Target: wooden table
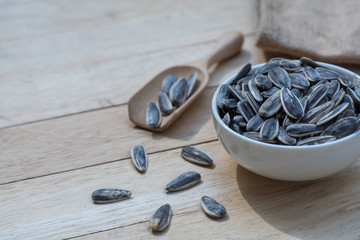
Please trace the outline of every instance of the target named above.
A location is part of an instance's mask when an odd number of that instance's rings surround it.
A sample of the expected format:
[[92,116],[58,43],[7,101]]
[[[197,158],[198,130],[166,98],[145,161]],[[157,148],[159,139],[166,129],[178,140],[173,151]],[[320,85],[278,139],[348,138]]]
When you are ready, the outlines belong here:
[[[255,46],[258,21],[257,1],[222,0],[146,1],[122,0],[83,1],[63,0],[0,0],[0,133],[0,239],[222,239],[360,239],[360,162],[329,178],[308,182],[282,182],[261,177],[237,165],[221,147],[214,130],[211,117],[210,101],[215,89],[226,75],[241,68],[247,61],[256,64],[267,60],[265,54]],[[154,133],[133,127],[127,116],[127,100],[156,73],[169,66],[193,60],[207,54],[215,44],[215,39],[230,28],[244,32],[245,41],[242,53],[223,63],[213,72],[210,83],[200,98],[164,133]],[[104,205],[94,205],[91,200],[91,192],[102,187],[117,187],[131,190],[133,194],[130,200]],[[168,195],[163,189],[168,181],[179,174],[189,170],[198,171],[202,176],[202,184],[184,191]],[[168,230],[159,234],[152,234],[147,222],[156,209],[166,203],[171,203],[173,210],[172,224]],[[204,168],[185,161],[180,157],[181,146],[194,145],[206,150],[214,159],[215,168]],[[201,209],[199,200],[204,195],[212,196],[227,207],[228,216],[219,220],[209,219]],[[149,170],[144,174],[137,173],[130,160],[130,149],[137,144],[143,145],[149,154]]]

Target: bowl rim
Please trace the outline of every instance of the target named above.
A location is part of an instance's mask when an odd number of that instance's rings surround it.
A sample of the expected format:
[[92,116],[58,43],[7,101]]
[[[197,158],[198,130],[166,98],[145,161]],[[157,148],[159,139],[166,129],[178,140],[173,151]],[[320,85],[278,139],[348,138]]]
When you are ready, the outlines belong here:
[[[259,145],[265,147],[269,147],[277,149],[304,149],[323,148],[330,147],[339,143],[344,142],[356,137],[360,133],[360,129],[349,135],[340,139],[331,142],[314,145],[296,146],[298,145],[284,145],[268,143],[255,140],[249,138],[237,133],[228,126],[221,120],[220,115],[218,111],[217,104],[217,96],[219,92],[221,85],[225,84],[232,81],[237,74],[237,72],[233,73],[235,74],[227,75],[225,78],[217,88],[213,96],[211,105],[212,107],[213,118],[228,132],[234,136],[248,142]],[[340,73],[351,75],[351,76],[360,78],[359,75],[349,70],[336,65],[331,64],[318,61],[314,61],[317,63],[324,66],[337,71],[342,72]],[[252,72],[268,62],[263,63],[252,66],[251,71]],[[300,62],[301,61],[293,59],[292,61]]]

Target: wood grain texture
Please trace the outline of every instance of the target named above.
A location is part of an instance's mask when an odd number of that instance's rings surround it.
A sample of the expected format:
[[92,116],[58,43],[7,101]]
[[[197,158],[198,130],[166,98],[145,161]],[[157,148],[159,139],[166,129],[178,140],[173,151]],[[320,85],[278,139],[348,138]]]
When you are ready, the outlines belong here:
[[[360,228],[356,222],[359,218],[360,176],[360,162],[337,175],[321,180],[306,182],[285,182],[267,179],[252,173],[237,165],[227,154],[218,141],[197,145],[214,158],[215,168],[206,168],[189,163],[180,157],[181,148],[149,155],[149,170],[144,174],[138,173],[129,159],[34,179],[3,185],[0,189],[0,200],[2,204],[0,211],[0,239],[12,238],[17,239],[36,239],[69,238],[83,235],[82,239],[142,239],[153,239],[159,237],[167,239],[260,239],[355,239],[360,236]],[[131,199],[111,204],[96,205],[91,202],[91,192],[101,187],[117,187],[131,190],[133,194]],[[171,226],[166,232],[159,235],[153,235],[148,227],[148,220],[156,209],[165,202],[171,204],[174,212]],[[184,191],[169,194],[164,191],[164,187],[169,180],[182,173],[191,170],[198,171],[202,176],[202,183]],[[200,198],[205,195],[212,196],[227,207],[228,217],[218,220],[209,219],[201,210]]]
[[253,33],[257,23],[257,16],[252,14],[255,10],[255,2],[250,0],[221,2],[217,1],[184,1],[176,3],[161,0],[155,4],[151,1],[142,1],[138,3],[131,1],[108,1],[104,2],[90,1],[78,2],[75,6],[72,1],[65,1],[39,1],[32,4],[17,4],[0,10],[0,15],[7,20],[0,23],[1,36],[0,41],[1,56],[0,61],[0,127],[9,126],[108,106],[126,103],[132,94],[158,72],[170,66],[187,62],[202,57],[210,52],[217,37],[227,30],[236,29],[246,34]]

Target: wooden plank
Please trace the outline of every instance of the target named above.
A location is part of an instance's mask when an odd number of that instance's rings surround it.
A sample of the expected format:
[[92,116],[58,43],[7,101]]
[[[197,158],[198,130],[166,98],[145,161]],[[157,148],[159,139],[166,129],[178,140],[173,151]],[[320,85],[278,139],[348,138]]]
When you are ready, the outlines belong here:
[[[129,159],[38,178],[0,186],[0,200],[2,204],[0,211],[0,239],[35,239],[68,238],[84,235],[82,239],[110,239],[118,237],[122,239],[151,239],[162,236],[168,239],[237,239],[265,239],[269,238],[284,239],[355,239],[360,236],[359,220],[360,177],[360,162],[337,175],[324,179],[308,182],[287,182],[272,180],[256,175],[237,165],[226,153],[218,141],[198,145],[214,158],[215,168],[205,168],[187,162],[180,157],[180,149],[162,152],[149,155],[149,170],[144,174],[137,173]],[[159,206],[166,203],[171,203],[174,213],[171,227],[163,234],[153,236],[148,227],[148,219]],[[90,196],[92,191],[104,187],[117,187],[131,190],[133,194],[131,199],[113,204],[93,205]],[[190,170],[198,171],[202,176],[202,183],[190,189],[168,195],[163,189],[168,181],[179,174]],[[217,221],[207,218],[200,208],[199,199],[204,195],[212,196],[226,206],[229,215],[225,219]]]
[[130,149],[135,145],[142,143],[149,153],[160,151],[177,147],[216,139],[211,116],[211,99],[215,88],[209,88],[199,98],[168,130],[161,134],[134,128],[127,115],[127,105],[55,119],[37,123],[1,130],[0,139],[0,183],[14,181],[83,167],[126,158],[130,156]]
[[[238,29],[245,33],[253,33],[258,19],[253,13],[256,7],[254,1],[215,1],[205,4],[201,1],[189,1],[173,4],[167,3],[157,4],[153,14],[146,8],[140,8],[131,1],[124,3],[124,7],[117,7],[120,2],[115,1],[108,5],[95,2],[87,2],[84,7],[89,11],[77,15],[76,12],[83,12],[83,4],[78,4],[76,8],[71,1],[55,1],[45,2],[40,1],[33,4],[27,4],[11,7],[12,11],[4,9],[1,14],[5,20],[0,22],[0,31],[5,39],[0,42],[1,53],[0,64],[0,127],[10,126],[104,107],[126,103],[132,94],[155,74],[171,65],[184,63],[208,54],[215,43],[215,39],[228,29]],[[103,18],[107,19],[110,8],[119,9],[120,18],[113,21],[107,20],[101,25],[98,20]],[[38,11],[42,13],[38,18],[32,17]],[[30,27],[24,24],[30,20]],[[74,28],[65,31],[68,27]],[[46,31],[55,31],[50,34]],[[254,48],[254,36],[252,47]],[[144,11],[148,12],[141,16]]]

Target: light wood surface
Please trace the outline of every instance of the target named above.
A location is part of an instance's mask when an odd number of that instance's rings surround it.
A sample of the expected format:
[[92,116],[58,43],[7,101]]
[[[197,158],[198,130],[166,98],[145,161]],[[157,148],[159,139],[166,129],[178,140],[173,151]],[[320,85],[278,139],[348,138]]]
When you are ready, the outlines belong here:
[[[287,182],[271,180],[257,175],[237,165],[225,151],[217,139],[212,123],[210,103],[213,92],[225,77],[238,70],[247,62],[258,64],[275,55],[263,52],[255,46],[258,21],[257,1],[247,0],[154,1],[112,0],[97,1],[89,0],[72,1],[34,0],[0,0],[0,239],[241,239],[360,239],[360,162],[331,177],[309,182]],[[222,63],[212,72],[208,86],[195,102],[164,133],[154,133],[134,127],[128,117],[128,99],[157,73],[170,66],[184,63],[206,55],[215,45],[217,37],[226,30],[236,30],[245,34],[243,51],[232,59]],[[112,204],[96,205],[91,202],[91,192],[102,187],[118,187],[133,191],[132,198]],[[179,174],[191,170],[198,171],[202,176],[202,183],[185,191],[169,194],[163,190],[168,181]],[[171,203],[174,212],[169,230],[155,235],[149,230],[148,221],[156,209],[164,203]],[[181,146],[197,145],[214,158],[215,168],[206,168],[189,163],[180,157]],[[206,216],[200,206],[200,198],[205,195],[212,196],[227,208],[228,214],[224,219],[214,220]],[[130,149],[137,144],[143,145],[149,154],[149,169],[144,175],[137,172],[130,160]],[[347,66],[353,70],[360,73],[358,66]]]

